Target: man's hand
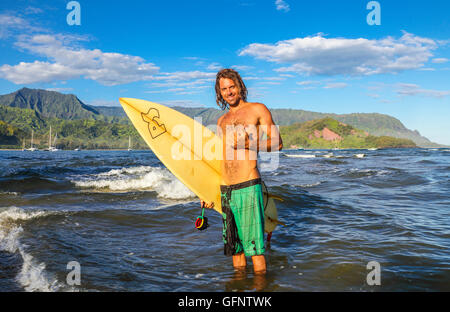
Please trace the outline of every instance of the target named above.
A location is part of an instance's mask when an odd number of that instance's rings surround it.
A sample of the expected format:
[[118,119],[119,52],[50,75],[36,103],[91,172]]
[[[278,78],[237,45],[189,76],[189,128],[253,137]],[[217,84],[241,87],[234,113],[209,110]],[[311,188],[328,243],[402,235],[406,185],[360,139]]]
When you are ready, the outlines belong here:
[[245,148],[243,149],[248,149],[249,143],[249,138],[248,133],[247,133],[245,128],[244,127],[240,127],[236,129],[234,144],[233,148],[236,149]]
[[258,143],[257,140],[258,136],[258,132],[256,126],[252,125],[240,125],[236,126],[227,138],[227,142],[234,150],[241,149],[248,149],[257,150]]
[[209,203],[209,204],[202,200],[200,200],[201,206],[202,208],[206,208],[211,209],[214,207],[214,202]]

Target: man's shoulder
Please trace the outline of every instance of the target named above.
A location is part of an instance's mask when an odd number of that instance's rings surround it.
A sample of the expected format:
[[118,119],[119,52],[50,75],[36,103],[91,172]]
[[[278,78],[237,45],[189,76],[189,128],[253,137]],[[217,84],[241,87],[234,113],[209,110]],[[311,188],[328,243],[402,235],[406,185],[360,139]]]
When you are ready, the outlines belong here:
[[218,118],[217,122],[218,126],[222,120],[226,117],[229,112],[227,112],[225,113]]
[[267,108],[263,103],[257,102],[246,102],[245,110],[258,110],[267,109]]
[[249,103],[249,108],[252,110],[261,114],[265,114],[269,112],[269,110],[265,104],[258,102],[253,102]]

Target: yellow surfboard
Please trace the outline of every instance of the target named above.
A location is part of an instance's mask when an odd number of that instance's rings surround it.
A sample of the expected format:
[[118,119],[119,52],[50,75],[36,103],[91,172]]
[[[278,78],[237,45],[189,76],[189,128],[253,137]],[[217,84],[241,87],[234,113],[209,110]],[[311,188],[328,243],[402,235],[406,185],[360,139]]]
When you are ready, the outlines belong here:
[[[224,183],[221,177],[222,142],[212,131],[195,120],[175,110],[160,104],[144,100],[128,98],[120,98],[119,100],[123,108],[137,130],[147,144],[164,165],[184,184],[196,195],[207,202],[214,202],[214,209],[221,214],[220,185]],[[271,205],[264,205],[270,210],[269,215],[276,217],[276,208],[272,198],[265,196]],[[266,217],[266,232],[268,227],[273,231],[277,223]]]

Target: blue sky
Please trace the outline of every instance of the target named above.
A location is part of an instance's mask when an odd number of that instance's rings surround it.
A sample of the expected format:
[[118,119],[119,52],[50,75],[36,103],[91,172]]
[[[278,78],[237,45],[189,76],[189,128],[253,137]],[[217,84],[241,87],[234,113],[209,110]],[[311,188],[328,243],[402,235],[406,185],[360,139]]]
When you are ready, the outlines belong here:
[[39,88],[75,94],[87,104],[119,106],[118,97],[134,97],[172,105],[215,107],[214,76],[220,68],[233,67],[241,73],[249,90],[249,100],[265,103],[269,108],[291,108],[333,113],[374,112],[392,115],[402,121],[406,127],[419,132],[434,142],[450,145],[450,34],[450,1],[378,1],[381,8],[381,25],[369,25],[367,21],[368,9],[366,0],[328,1],[260,0],[130,1],[80,0],[81,25],[68,26],[66,5],[70,1],[60,0],[42,1],[2,0],[0,6],[0,94],[10,93],[22,87]]

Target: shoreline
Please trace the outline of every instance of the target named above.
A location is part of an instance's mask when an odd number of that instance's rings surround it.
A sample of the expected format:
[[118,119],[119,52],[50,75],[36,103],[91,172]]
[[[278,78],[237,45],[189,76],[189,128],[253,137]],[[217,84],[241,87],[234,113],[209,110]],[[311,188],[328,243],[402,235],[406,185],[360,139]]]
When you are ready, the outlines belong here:
[[[128,151],[128,149],[81,149],[83,150],[78,150],[81,151]],[[0,151],[24,151],[21,149],[0,149]],[[150,149],[148,149],[134,149],[131,151],[146,151]],[[63,151],[74,151],[76,150],[59,150],[56,152]],[[37,150],[37,152],[41,152],[45,150]],[[52,153],[54,153],[53,151]]]
[[[337,149],[329,148],[301,148],[297,149],[293,148],[284,148],[283,151],[297,151],[306,150],[304,151],[313,150],[327,150],[331,151],[336,150],[371,150],[371,148],[341,148]],[[388,149],[398,149],[402,148],[415,149],[446,149],[450,148],[450,146],[448,147],[390,147],[376,148],[377,150]],[[81,151],[128,151],[128,149],[81,149],[83,150],[78,150]],[[0,149],[0,151],[24,151],[21,149]],[[134,149],[130,151],[148,151],[151,149]],[[74,150],[58,150],[61,151],[76,151]],[[45,150],[43,150],[38,150],[38,152],[41,152]]]

